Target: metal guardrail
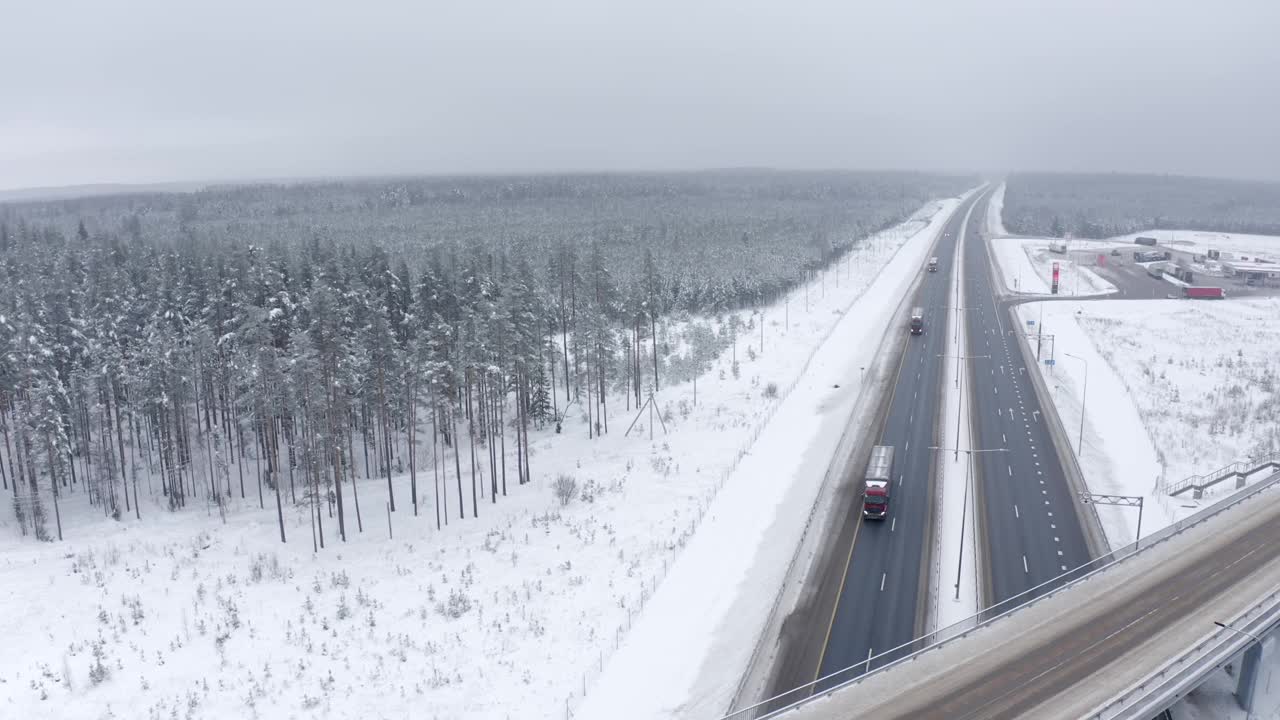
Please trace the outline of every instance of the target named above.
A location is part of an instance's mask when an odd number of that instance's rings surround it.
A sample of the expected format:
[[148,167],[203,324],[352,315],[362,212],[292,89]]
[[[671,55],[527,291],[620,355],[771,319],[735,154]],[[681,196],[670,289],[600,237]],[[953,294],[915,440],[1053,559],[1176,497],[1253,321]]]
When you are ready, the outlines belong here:
[[[721,720],[744,720],[778,716],[801,707],[812,701],[857,684],[870,676],[913,661],[979,629],[988,627],[1061,592],[1087,582],[1102,572],[1143,550],[1148,550],[1187,530],[1199,525],[1221,512],[1272,488],[1280,486],[1280,472],[1233,494],[1132,544],[1122,547],[986,609],[970,617],[910,642],[873,656],[863,661],[776,696],[723,716]],[[886,663],[872,671],[868,669],[877,661]]]
[[1234,477],[1247,476],[1268,468],[1280,467],[1280,450],[1245,461],[1237,461],[1212,472],[1201,475],[1193,475],[1169,486],[1164,490],[1167,495],[1174,496],[1193,488],[1204,489]]

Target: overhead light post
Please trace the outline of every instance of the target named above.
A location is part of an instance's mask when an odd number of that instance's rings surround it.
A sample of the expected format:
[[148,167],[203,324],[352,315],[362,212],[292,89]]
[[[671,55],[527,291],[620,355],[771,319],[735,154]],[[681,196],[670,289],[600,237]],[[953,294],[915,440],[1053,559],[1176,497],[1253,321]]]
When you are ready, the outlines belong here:
[[1234,628],[1219,621],[1214,620],[1213,623],[1222,628],[1247,637],[1261,644],[1262,640],[1257,636],[1247,632],[1240,630]]
[[990,452],[1008,452],[1008,448],[988,449],[970,449],[960,450],[956,448],[947,448],[931,446],[930,450],[953,450],[957,452],[965,452],[968,456],[964,494],[962,506],[962,517],[959,552],[957,563],[957,573],[955,585],[955,599],[959,600],[964,541],[964,530],[967,518],[967,508],[970,491],[972,464],[972,454]]
[[1078,360],[1084,363],[1085,368],[1085,372],[1082,396],[1082,405],[1078,444],[1077,453],[1078,457],[1082,456],[1082,444],[1087,398],[1088,361],[1084,358],[1068,353],[1064,353],[1064,355]]
[[[989,359],[990,355],[951,355],[939,354],[938,357],[943,358],[955,358],[957,361],[957,386],[959,393],[957,403],[957,432],[956,445],[958,448],[961,419],[961,412],[963,392],[963,386],[958,382],[959,376],[959,364],[960,360],[968,360],[972,359],[985,358]],[[958,460],[958,449],[955,456],[955,460]]]

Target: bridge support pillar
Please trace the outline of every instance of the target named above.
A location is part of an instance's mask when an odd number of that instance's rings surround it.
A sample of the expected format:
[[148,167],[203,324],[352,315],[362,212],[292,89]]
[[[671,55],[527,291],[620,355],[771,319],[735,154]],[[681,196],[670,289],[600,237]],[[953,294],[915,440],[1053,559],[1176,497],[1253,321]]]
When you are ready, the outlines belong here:
[[1252,643],[1245,651],[1241,660],[1236,695],[1241,707],[1249,713],[1249,717],[1274,717],[1280,710],[1280,646],[1280,628],[1262,637],[1262,643]]

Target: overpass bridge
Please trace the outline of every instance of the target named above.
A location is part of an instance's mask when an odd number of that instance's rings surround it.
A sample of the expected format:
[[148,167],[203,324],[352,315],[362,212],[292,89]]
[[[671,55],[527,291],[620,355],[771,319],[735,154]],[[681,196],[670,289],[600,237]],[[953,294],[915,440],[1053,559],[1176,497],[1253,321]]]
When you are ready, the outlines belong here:
[[1031,599],[1012,597],[1004,605],[1013,609],[992,617],[992,609],[884,654],[897,659],[864,674],[857,666],[833,673],[814,683],[730,715],[735,720],[762,717],[808,720],[879,718],[967,720],[1033,717],[1039,719],[1152,720],[1228,662],[1240,669],[1237,696],[1253,713],[1280,711],[1280,671],[1277,653],[1280,633],[1280,472],[1192,516],[1069,573],[1066,584]]

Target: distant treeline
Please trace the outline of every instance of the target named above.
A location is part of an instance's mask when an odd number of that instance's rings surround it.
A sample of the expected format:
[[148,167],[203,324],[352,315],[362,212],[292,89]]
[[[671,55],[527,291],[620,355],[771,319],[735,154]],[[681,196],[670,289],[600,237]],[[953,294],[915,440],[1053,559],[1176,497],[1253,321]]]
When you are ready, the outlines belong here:
[[587,434],[609,432],[609,394],[629,404],[662,387],[667,351],[658,344],[658,322],[670,311],[712,312],[766,301],[821,269],[873,231],[901,221],[931,198],[956,195],[974,179],[915,174],[726,172],[666,175],[467,178],[230,187],[185,194],[145,194],[0,205],[0,479],[23,531],[52,538],[61,494],[85,491],[107,516],[140,515],[139,490],[154,480],[172,510],[256,494],[262,507],[274,500],[285,540],[284,504],[307,506],[317,527],[335,516],[340,537],[362,524],[356,477],[385,477],[390,509],[397,507],[391,475],[408,470],[416,514],[419,481],[431,475],[436,523],[471,515],[530,479],[529,430],[562,419],[571,405],[587,416]]
[[1103,238],[1150,229],[1183,229],[1280,235],[1280,183],[1172,176],[1109,174],[1018,174],[1009,177],[1004,202],[1003,219],[1008,231],[1018,234],[1062,237]]

